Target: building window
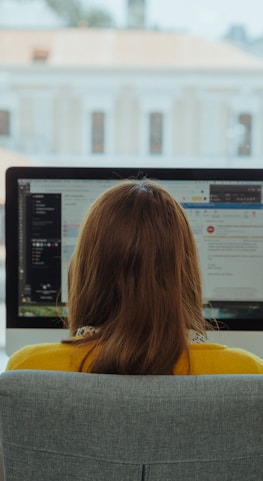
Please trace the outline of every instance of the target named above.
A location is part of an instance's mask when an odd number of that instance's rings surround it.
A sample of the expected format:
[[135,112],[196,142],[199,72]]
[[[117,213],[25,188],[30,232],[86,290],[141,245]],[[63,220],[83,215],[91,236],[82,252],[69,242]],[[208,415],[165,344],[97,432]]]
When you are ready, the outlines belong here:
[[44,62],[48,60],[49,56],[49,50],[42,48],[36,48],[38,49],[34,49],[32,53],[32,60],[35,61]]
[[0,110],[0,136],[9,136],[10,134],[10,112],[7,110]]
[[150,154],[162,154],[163,152],[163,114],[159,112],[151,112],[150,115]]
[[105,149],[105,114],[102,112],[93,112],[92,115],[92,120],[91,147],[92,153],[104,153]]
[[252,132],[252,118],[251,114],[245,113],[240,113],[238,117],[238,129],[239,135],[238,148],[238,152],[237,152],[239,156],[247,156],[251,155],[251,140]]

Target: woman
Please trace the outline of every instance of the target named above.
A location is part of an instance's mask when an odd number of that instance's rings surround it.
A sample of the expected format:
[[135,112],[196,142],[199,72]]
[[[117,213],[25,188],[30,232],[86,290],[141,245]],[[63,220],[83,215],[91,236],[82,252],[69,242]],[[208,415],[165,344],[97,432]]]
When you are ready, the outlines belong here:
[[206,325],[202,313],[202,294],[197,252],[192,232],[182,207],[165,189],[152,182],[128,181],[115,186],[98,198],[89,211],[80,231],[75,251],[71,261],[69,272],[68,321],[71,338],[59,344],[47,344],[25,347],[10,358],[7,369],[49,369],[100,373],[133,374],[198,374],[263,373],[263,361],[258,357],[244,351],[206,342]]

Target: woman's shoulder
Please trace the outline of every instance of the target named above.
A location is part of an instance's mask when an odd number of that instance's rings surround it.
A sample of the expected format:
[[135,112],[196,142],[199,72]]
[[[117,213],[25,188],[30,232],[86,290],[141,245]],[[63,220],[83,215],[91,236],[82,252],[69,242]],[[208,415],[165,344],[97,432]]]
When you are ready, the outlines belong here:
[[190,349],[191,357],[196,365],[202,366],[203,369],[212,371],[216,374],[220,373],[225,374],[235,373],[246,374],[263,374],[263,360],[255,354],[240,348],[229,347],[225,345],[209,343],[202,344],[191,344]]
[[44,344],[28,345],[15,352],[9,359],[6,370],[32,369],[49,370],[74,370],[74,360],[72,354],[73,347],[71,345],[60,343],[42,343]]

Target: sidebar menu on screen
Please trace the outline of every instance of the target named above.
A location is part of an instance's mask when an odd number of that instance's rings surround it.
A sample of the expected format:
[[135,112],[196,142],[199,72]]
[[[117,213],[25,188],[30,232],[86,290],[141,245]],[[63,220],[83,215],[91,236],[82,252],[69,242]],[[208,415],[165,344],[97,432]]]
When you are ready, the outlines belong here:
[[[61,194],[46,193],[42,194],[31,194],[26,196],[26,230],[26,235],[25,244],[26,248],[25,257],[25,274],[24,279],[26,288],[24,293],[28,299],[21,299],[22,302],[38,304],[54,304],[58,301],[61,285]],[[22,291],[19,295],[23,295]]]

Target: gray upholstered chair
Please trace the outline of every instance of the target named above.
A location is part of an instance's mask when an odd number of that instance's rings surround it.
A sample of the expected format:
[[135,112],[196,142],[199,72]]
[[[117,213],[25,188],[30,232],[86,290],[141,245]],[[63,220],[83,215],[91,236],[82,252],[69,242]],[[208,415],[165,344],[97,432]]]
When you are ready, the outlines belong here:
[[263,376],[201,376],[197,377],[155,376],[127,376],[35,371],[4,372],[0,377],[0,422],[3,457],[6,481],[182,481],[263,481]]

